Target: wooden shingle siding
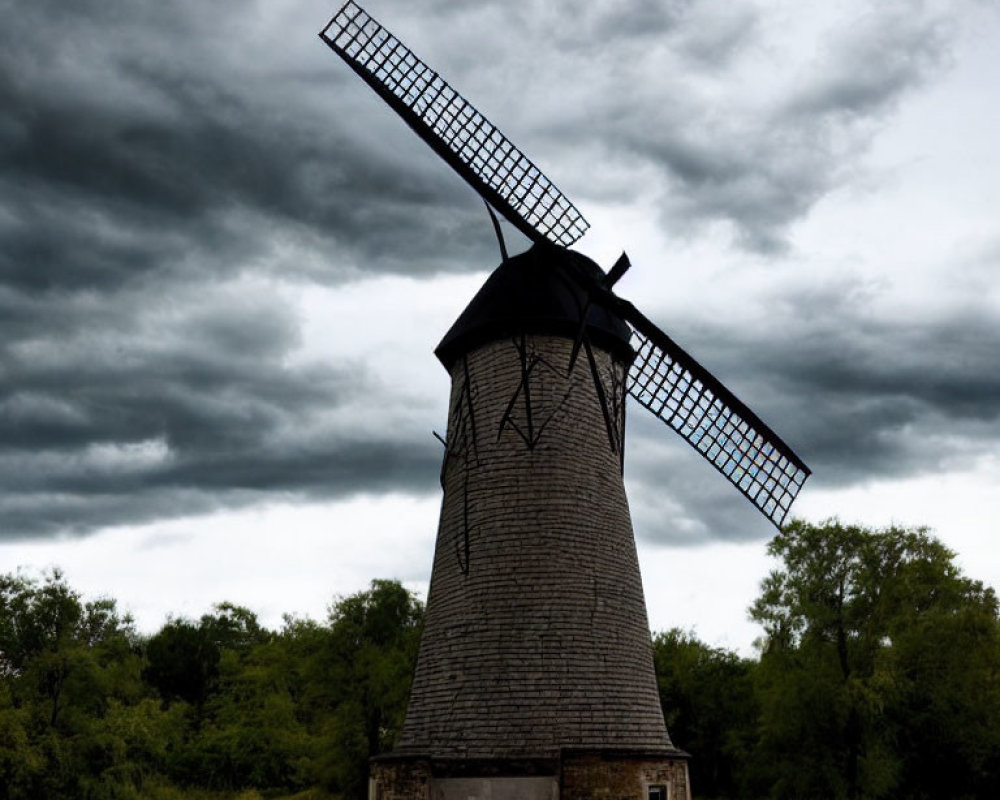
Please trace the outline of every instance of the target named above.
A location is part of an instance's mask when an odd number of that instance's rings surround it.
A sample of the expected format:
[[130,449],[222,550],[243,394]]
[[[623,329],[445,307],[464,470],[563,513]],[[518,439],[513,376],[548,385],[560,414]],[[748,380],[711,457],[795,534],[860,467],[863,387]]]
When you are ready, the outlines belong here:
[[[659,702],[640,575],[618,453],[609,437],[591,369],[582,353],[571,374],[566,373],[573,342],[560,336],[530,336],[487,343],[453,365],[448,448],[443,474],[444,495],[421,647],[406,720],[396,753],[442,758],[483,759],[554,756],[566,748],[623,748],[676,753],[667,733]],[[623,390],[623,382],[610,379],[625,367],[597,348],[594,355],[605,392]],[[530,371],[526,382],[519,346],[529,355]]]

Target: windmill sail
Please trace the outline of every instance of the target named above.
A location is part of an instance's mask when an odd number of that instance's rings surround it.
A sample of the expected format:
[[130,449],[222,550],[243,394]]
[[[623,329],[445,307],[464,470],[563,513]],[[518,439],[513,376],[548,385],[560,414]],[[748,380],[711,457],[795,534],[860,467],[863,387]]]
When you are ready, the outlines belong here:
[[385,28],[354,2],[347,2],[318,35],[451,166],[484,198],[533,241],[545,239],[557,245],[570,246],[585,233],[589,225],[582,215],[547,177],[483,115]]
[[[337,12],[319,35],[408,125],[492,206],[535,243],[567,248],[584,235],[590,224],[548,178],[483,115],[376,20],[351,0]],[[583,269],[576,277],[591,297],[597,297],[630,325],[636,357],[629,372],[629,393],[690,443],[774,523],[780,526],[810,471],[791,449],[711,374],[633,306],[609,290],[629,265],[626,257],[599,283]]]
[[619,311],[632,327],[632,345],[637,354],[629,372],[628,391],[636,400],[678,433],[710,462],[779,528],[809,473],[809,469],[788,445],[707,370],[627,301],[617,298]]

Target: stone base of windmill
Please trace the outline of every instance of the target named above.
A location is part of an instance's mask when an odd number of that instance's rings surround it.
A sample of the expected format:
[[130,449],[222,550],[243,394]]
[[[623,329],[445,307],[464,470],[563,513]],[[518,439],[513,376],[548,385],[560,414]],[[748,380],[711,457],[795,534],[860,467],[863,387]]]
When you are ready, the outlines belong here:
[[559,757],[510,760],[443,760],[414,756],[401,757],[390,754],[372,759],[369,785],[369,800],[691,800],[686,754],[679,751],[668,754],[624,751],[564,750]]

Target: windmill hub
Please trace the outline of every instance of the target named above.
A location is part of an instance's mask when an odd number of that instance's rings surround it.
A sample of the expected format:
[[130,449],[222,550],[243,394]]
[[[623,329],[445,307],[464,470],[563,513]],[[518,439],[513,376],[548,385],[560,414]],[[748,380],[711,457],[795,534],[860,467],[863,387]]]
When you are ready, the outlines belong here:
[[484,342],[525,334],[554,334],[576,339],[581,329],[581,317],[586,319],[585,333],[594,344],[610,351],[626,363],[631,363],[634,353],[629,344],[631,329],[614,312],[599,303],[591,303],[586,291],[581,287],[578,276],[581,272],[597,284],[605,275],[596,263],[582,254],[540,242],[523,253],[505,261],[491,275],[444,337],[435,352],[446,368],[450,370],[459,355]]

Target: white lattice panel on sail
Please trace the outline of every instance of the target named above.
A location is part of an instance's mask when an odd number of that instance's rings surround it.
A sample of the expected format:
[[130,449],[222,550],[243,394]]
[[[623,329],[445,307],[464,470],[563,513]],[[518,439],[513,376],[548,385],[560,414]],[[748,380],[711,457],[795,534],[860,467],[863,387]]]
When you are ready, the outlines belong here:
[[407,123],[486,199],[531,239],[543,238],[560,245],[569,246],[581,237],[589,225],[582,215],[547,177],[483,115],[469,103],[436,72],[423,62],[391,33],[354,2],[347,2],[320,35]]

